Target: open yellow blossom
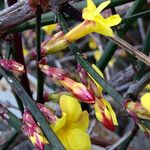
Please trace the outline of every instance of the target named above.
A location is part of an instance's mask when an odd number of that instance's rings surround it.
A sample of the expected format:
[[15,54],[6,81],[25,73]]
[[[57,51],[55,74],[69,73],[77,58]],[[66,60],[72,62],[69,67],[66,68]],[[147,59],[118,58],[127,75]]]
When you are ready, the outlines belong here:
[[87,111],[82,111],[81,107],[77,100],[73,97],[68,95],[62,95],[60,98],[60,107],[62,111],[62,117],[59,119],[57,119],[56,123],[52,125],[52,127],[54,131],[60,140],[67,150],[90,150],[91,147],[90,138],[88,134],[86,132],[87,129],[89,124],[89,120]]
[[112,37],[115,35],[110,27],[114,26],[120,23],[121,22],[121,18],[118,14],[114,15],[111,16],[105,19],[100,13],[110,2],[111,1],[106,1],[102,3],[96,8],[96,7],[92,0],[87,0],[87,8],[86,6],[83,10],[82,17],[84,20],[84,21],[75,27],[65,35],[65,39],[66,37],[67,41],[72,42],[77,40],[90,33],[95,32],[106,36],[110,36]]
[[150,112],[150,93],[148,93],[144,94],[141,98],[141,103],[144,108],[148,111]]
[[104,35],[109,36],[113,36],[113,32],[111,28],[110,27],[114,26],[120,23],[121,21],[121,19],[119,15],[118,14],[114,15],[111,16],[105,19],[101,14],[100,16],[100,12],[110,3],[110,1],[106,1],[102,3],[96,8],[96,7],[92,0],[87,0],[87,7],[83,9],[83,11],[82,15],[83,19],[93,21],[95,22],[95,26],[93,28],[93,32],[94,32]]

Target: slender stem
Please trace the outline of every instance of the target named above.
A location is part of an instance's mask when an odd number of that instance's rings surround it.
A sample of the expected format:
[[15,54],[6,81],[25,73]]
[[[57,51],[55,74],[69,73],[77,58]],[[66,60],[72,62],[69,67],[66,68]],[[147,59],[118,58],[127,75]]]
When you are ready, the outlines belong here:
[[140,51],[135,48],[127,42],[123,40],[123,39],[116,35],[115,37],[106,37],[111,40],[118,45],[128,52],[135,57],[146,64],[146,65],[150,66],[150,57],[149,57]]
[[[39,62],[41,59],[41,13],[42,11],[40,5],[38,8],[37,6],[36,17],[36,42],[37,58],[37,62]],[[43,74],[38,66],[38,63],[37,64],[37,101],[43,103],[44,103],[43,98],[43,94],[44,82],[44,78]]]
[[[99,60],[98,59],[97,66],[101,69],[99,70],[104,71],[105,68],[108,64],[114,53],[118,46],[113,42],[111,41],[109,41],[106,46],[104,52]],[[125,18],[129,17],[134,14],[138,12],[142,9],[142,6],[148,1],[146,0],[136,0],[132,5],[132,6],[127,12],[125,16]],[[120,26],[120,30],[117,33],[119,37],[123,38],[130,27],[132,22],[126,22],[126,23]]]
[[[31,93],[29,85],[29,81],[28,81],[26,68],[23,54],[22,40],[22,36],[21,33],[17,33],[13,34],[11,42],[12,42],[12,53],[13,57],[16,61],[24,66],[25,72],[21,77],[20,75],[20,81],[23,86],[29,94],[31,97]],[[24,107],[20,99],[16,96],[15,95],[16,99],[16,100],[18,104],[19,108],[23,115]],[[10,6],[16,3],[18,1],[16,0],[6,0],[8,1],[8,5]]]
[[[144,52],[147,56],[148,55],[150,51],[150,24],[149,24],[147,32],[146,37],[144,41],[143,48],[142,47],[143,54]],[[139,63],[139,70],[136,77],[135,78],[136,80],[140,80],[142,77],[145,71],[146,67],[144,63],[140,62]]]

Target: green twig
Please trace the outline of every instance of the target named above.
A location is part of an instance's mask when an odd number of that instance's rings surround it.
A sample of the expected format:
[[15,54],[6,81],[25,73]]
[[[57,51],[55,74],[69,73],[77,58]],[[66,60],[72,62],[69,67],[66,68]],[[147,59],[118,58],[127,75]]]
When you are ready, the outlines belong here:
[[[36,42],[37,58],[37,62],[39,62],[41,59],[41,14],[42,10],[40,6],[37,7],[36,16]],[[38,66],[38,63],[37,64],[37,101],[41,103],[44,103],[43,96],[44,81],[44,77],[43,74]]]
[[[147,56],[149,54],[150,50],[150,23],[148,29],[148,30],[145,38],[142,50],[142,52],[146,54]],[[140,80],[144,73],[145,69],[145,64],[141,62],[139,62],[139,70],[136,77],[135,78],[136,80]]]

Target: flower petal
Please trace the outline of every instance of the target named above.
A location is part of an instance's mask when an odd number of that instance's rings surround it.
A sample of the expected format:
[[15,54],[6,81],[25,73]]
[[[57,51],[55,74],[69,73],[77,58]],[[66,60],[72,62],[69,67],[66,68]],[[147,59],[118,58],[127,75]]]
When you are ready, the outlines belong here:
[[94,30],[96,30],[94,32],[107,36],[113,37],[114,35],[112,30],[104,21],[104,20],[96,18],[95,17],[96,26]]
[[66,122],[66,113],[63,112],[62,115],[62,117],[56,120],[57,121],[53,124],[51,124],[51,126],[54,131],[55,132],[56,132],[64,126]]
[[69,133],[68,138],[67,136],[67,141],[69,144],[71,148],[71,150],[90,150],[91,148],[90,138],[88,134],[78,129],[73,129],[75,130],[71,130]]
[[87,9],[92,12],[96,10],[96,7],[93,1],[91,0],[87,0]]
[[150,93],[148,93],[144,94],[141,98],[141,103],[144,108],[148,111],[150,112]]
[[67,133],[63,130],[58,131],[60,132],[56,132],[56,134],[58,138],[64,146],[66,149],[67,150],[72,150],[67,140]]
[[[92,64],[92,68],[103,78],[104,78],[104,75],[103,74],[98,67],[94,64]],[[89,75],[92,79],[96,85],[100,93],[101,91],[102,93],[103,88]]]
[[111,115],[112,120],[114,125],[118,125],[118,124],[115,112],[114,111],[112,108],[112,107],[107,100],[103,99],[104,104],[106,105],[109,111],[109,112]]
[[100,15],[98,14],[112,1],[109,0],[108,1],[102,2],[96,9],[93,15],[94,16]]
[[67,121],[71,122],[76,121],[77,121],[80,116],[82,112],[81,107],[77,100],[73,97],[68,95],[62,95],[60,98],[60,105],[62,112],[66,113],[67,117]]
[[74,123],[72,124],[71,128],[76,128],[77,130],[77,128],[83,131],[86,131],[89,125],[89,119],[88,112],[87,111],[83,111],[81,115],[78,120]]
[[105,22],[109,27],[114,26],[120,23],[122,19],[121,18],[118,14],[114,15],[113,15],[109,17],[106,19],[105,18]]

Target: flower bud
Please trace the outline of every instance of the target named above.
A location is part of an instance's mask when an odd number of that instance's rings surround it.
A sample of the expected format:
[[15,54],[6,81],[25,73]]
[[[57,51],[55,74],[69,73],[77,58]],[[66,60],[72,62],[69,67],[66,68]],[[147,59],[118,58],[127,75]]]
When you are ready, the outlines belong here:
[[22,130],[25,135],[28,136],[34,146],[39,150],[44,150],[44,145],[47,144],[48,144],[48,142],[46,138],[44,137],[43,133],[40,128],[34,120],[31,114],[28,110],[25,110],[23,116],[23,123],[24,125],[22,126]]
[[51,109],[47,107],[42,104],[38,103],[37,106],[44,116],[47,121],[47,122],[52,123],[54,123],[57,119],[57,117],[53,114],[52,109]]
[[115,129],[115,125],[119,125],[118,124],[115,112],[113,110],[110,104],[102,97],[101,99],[96,99],[96,101],[94,105],[95,111],[96,116],[99,121],[108,129],[112,131],[116,130]]
[[1,59],[0,61],[0,65],[5,69],[14,73],[19,73],[20,74],[25,72],[24,67],[22,64],[20,64],[17,62],[13,60]]
[[75,81],[68,77],[67,73],[63,70],[56,68],[49,67],[48,65],[39,64],[39,68],[40,67],[42,72],[43,72],[51,78],[58,81],[61,85],[71,92],[74,96],[80,100],[86,103],[93,103],[95,102],[95,98],[92,92],[87,89],[85,85],[82,84]]
[[135,102],[128,100],[125,102],[125,107],[129,113],[132,117],[138,117],[142,119],[145,119],[150,120],[150,112],[145,109],[140,102]]

